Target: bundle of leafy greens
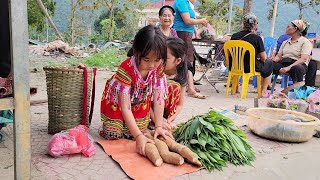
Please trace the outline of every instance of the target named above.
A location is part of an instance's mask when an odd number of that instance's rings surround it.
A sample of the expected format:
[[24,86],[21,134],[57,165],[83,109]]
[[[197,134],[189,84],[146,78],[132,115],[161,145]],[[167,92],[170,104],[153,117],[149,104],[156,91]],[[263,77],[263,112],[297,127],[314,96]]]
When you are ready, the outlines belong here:
[[209,111],[208,113],[201,115],[196,116],[191,119],[185,123],[178,125],[178,128],[174,132],[174,134],[176,141],[187,146],[200,157],[200,160],[203,166],[210,171],[213,171],[215,169],[222,170],[222,167],[226,166],[227,162],[230,162],[235,165],[251,165],[251,161],[255,160],[255,156],[251,147],[246,140],[245,134],[240,130],[234,126],[232,120],[214,111]]

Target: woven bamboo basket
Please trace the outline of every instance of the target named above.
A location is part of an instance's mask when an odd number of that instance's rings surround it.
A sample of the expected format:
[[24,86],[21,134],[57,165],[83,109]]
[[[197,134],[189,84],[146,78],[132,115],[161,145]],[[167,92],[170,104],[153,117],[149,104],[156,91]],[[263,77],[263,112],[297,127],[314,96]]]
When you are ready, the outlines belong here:
[[[266,138],[280,141],[291,142],[303,142],[307,141],[312,138],[315,133],[316,126],[319,125],[320,122],[318,118],[305,113],[289,110],[274,108],[251,108],[246,111],[248,115],[248,123],[249,127],[254,133],[258,135]],[[304,118],[307,122],[303,122],[287,121],[281,120],[281,117],[286,114],[292,114],[296,116],[300,116]]]
[[[60,132],[60,131],[69,129],[81,124],[83,115],[83,96],[84,70],[80,69],[54,68],[50,67],[43,67],[46,74],[46,78],[48,101],[49,118],[48,129],[48,134],[54,134]],[[87,103],[86,124],[88,128],[90,124],[89,119],[90,103],[91,103],[90,96],[91,98],[92,85],[93,71],[88,69],[88,82]]]

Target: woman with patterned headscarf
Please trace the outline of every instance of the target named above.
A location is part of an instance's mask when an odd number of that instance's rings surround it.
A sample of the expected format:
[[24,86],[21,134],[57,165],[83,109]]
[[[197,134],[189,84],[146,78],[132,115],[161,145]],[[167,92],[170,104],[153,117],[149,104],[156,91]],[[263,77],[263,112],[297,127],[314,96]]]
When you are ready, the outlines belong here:
[[308,22],[304,20],[295,20],[290,22],[290,23],[287,27],[286,34],[292,37],[285,41],[284,41],[281,46],[277,55],[272,59],[274,62],[274,74],[283,74],[288,73],[292,79],[294,83],[303,81],[303,77],[306,73],[308,68],[308,64],[310,60],[310,56],[312,49],[312,43],[308,39],[304,37],[307,33],[309,26]]

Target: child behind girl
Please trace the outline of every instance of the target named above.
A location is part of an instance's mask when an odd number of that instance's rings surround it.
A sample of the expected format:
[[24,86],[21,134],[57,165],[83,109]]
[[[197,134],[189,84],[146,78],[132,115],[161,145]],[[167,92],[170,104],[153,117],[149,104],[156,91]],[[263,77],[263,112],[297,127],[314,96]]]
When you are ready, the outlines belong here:
[[101,119],[103,125],[99,132],[101,136],[107,139],[132,138],[136,141],[136,146],[138,153],[144,155],[145,144],[149,142],[154,143],[153,141],[145,137],[143,133],[147,128],[150,118],[150,110],[151,102],[153,101],[154,112],[155,116],[153,120],[155,124],[155,137],[161,135],[165,138],[173,138],[171,134],[162,128],[162,117],[164,106],[164,99],[167,94],[167,86],[166,76],[164,75],[163,68],[166,63],[167,56],[166,39],[158,27],[149,25],[143,28],[136,34],[133,45],[133,51],[134,55],[121,63],[116,74],[111,77],[106,83],[101,102]]
[[[167,60],[164,72],[169,77],[168,84],[168,96],[165,102],[163,118],[164,124],[164,128],[169,130],[174,127],[172,124],[176,117],[181,111],[183,107],[184,99],[186,90],[187,78],[187,63],[185,60],[185,52],[187,47],[185,43],[182,39],[175,37],[167,37]],[[154,115],[151,110],[151,117],[153,120]]]

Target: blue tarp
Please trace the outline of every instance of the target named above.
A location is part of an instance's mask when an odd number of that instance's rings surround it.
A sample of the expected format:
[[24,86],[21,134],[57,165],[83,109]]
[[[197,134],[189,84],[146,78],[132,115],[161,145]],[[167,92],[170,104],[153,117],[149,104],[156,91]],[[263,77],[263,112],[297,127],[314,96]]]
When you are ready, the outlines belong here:
[[9,110],[0,110],[0,123],[12,123],[13,121],[13,113]]

